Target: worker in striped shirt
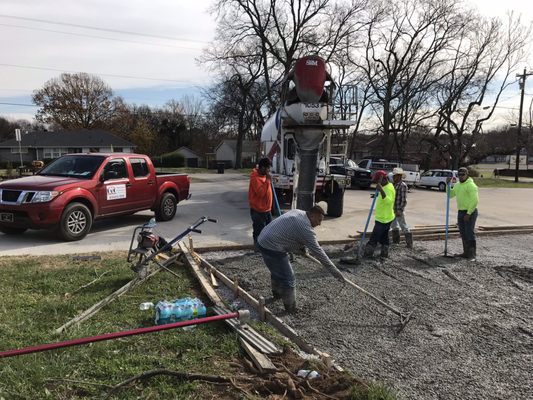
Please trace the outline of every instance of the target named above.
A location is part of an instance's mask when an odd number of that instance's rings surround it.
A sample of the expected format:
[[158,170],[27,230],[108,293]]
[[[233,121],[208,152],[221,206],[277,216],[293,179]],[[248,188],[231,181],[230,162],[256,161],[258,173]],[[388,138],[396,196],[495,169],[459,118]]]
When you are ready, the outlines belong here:
[[271,281],[273,300],[282,299],[286,311],[293,314],[296,310],[295,287],[295,279],[289,256],[290,252],[301,252],[303,246],[322,263],[334,277],[343,282],[345,278],[321,247],[318,242],[313,228],[320,225],[324,217],[325,213],[321,206],[315,205],[308,211],[294,209],[284,214],[265,226],[258,238],[258,248],[271,275]]
[[392,176],[395,192],[394,210],[395,218],[391,225],[392,239],[395,244],[400,244],[400,229],[405,236],[406,243],[408,248],[413,248],[413,236],[407,223],[405,217],[405,208],[407,204],[407,195],[408,189],[407,185],[403,180],[405,173],[403,169],[399,167],[393,169]]

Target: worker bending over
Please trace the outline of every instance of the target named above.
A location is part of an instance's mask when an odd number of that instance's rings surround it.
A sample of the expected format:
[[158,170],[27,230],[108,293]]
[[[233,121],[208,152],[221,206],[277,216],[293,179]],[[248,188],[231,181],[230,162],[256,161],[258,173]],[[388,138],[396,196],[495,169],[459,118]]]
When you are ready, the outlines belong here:
[[300,252],[304,246],[325,266],[334,277],[343,282],[345,278],[321,247],[318,242],[313,228],[320,225],[325,215],[324,210],[316,204],[308,211],[294,209],[284,214],[273,221],[264,228],[258,238],[258,248],[261,253],[265,263],[271,274],[271,281],[273,300],[281,299],[287,312],[292,313],[296,311],[295,287],[295,276],[289,258],[289,252]]

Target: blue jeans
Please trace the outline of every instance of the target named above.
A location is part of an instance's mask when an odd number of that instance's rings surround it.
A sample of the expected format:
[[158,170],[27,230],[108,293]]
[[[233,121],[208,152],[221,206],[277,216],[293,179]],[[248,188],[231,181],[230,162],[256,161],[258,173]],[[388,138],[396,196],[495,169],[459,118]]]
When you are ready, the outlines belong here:
[[477,218],[478,212],[476,208],[470,216],[470,220],[467,222],[464,221],[464,217],[468,212],[465,210],[458,210],[458,226],[461,238],[467,241],[476,241],[475,230],[475,225]]
[[389,245],[389,231],[392,221],[386,224],[376,221],[370,238],[368,243],[372,246],[376,246],[378,242],[382,245],[387,246]]
[[250,209],[250,214],[252,219],[253,235],[254,244],[257,244],[257,239],[263,228],[272,221],[272,216],[270,211],[262,213],[254,210],[255,209]]
[[262,255],[264,261],[271,274],[271,279],[277,281],[282,288],[295,288],[295,279],[293,270],[290,262],[288,253],[275,251],[263,248],[258,244],[257,246]]

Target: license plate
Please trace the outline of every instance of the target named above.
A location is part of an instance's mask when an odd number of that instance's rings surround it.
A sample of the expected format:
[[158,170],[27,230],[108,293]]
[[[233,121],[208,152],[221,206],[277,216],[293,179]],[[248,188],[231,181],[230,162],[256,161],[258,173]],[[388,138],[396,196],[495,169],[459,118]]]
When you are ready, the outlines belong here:
[[0,222],[12,222],[14,221],[14,217],[13,213],[0,213]]

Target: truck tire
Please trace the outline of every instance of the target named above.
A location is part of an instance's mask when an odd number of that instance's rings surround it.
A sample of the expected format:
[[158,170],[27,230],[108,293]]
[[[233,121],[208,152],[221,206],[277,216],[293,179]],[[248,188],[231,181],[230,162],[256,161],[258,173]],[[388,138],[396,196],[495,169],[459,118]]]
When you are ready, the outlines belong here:
[[329,196],[327,200],[328,208],[327,212],[328,216],[336,218],[341,217],[343,213],[344,190],[335,183],[333,191]]
[[174,218],[177,210],[177,201],[175,196],[172,193],[168,192],[163,194],[160,203],[155,212],[156,220],[161,221],[168,221]]
[[67,205],[62,214],[57,232],[60,238],[66,241],[75,241],[80,240],[88,234],[92,226],[93,219],[91,212],[87,206],[81,203],[75,202]]
[[1,232],[7,235],[16,235],[24,233],[27,229],[27,228],[6,227],[5,227],[0,227],[0,232]]

